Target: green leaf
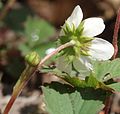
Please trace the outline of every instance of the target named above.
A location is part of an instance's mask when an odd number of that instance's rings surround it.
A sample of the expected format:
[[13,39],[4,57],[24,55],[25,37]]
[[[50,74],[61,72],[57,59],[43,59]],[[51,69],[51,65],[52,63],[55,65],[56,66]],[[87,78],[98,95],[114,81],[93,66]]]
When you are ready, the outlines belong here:
[[104,84],[104,83],[99,81],[92,72],[89,76],[85,77],[85,79],[84,80],[79,77],[75,76],[75,73],[71,72],[73,73],[69,74],[66,72],[61,71],[60,69],[54,68],[50,67],[52,68],[48,67],[45,67],[41,70],[40,71],[47,73],[49,72],[59,77],[60,78],[61,78],[74,87],[83,88],[92,87],[90,88],[99,89],[100,88],[101,89],[109,91],[113,91],[114,90],[110,87],[112,86],[108,86]]
[[41,58],[45,56],[45,51],[50,48],[52,47],[56,47],[55,46],[54,42],[49,40],[50,37],[53,36],[53,35],[55,31],[55,29],[49,24],[45,21],[43,20],[42,19],[29,17],[26,22],[25,27],[25,33],[27,40],[24,44],[20,44],[19,47],[19,48],[21,51],[23,55],[25,55],[30,52],[35,51],[39,54]]
[[[45,97],[46,104],[47,106],[47,110],[49,113],[50,114],[73,114],[72,106],[70,102],[68,94],[66,94],[60,95],[60,93],[55,91],[52,89],[51,90],[43,88],[44,93]],[[64,104],[67,103],[67,105]]]
[[44,57],[46,55],[45,52],[46,50],[52,47],[56,47],[54,43],[55,42],[48,42],[41,44],[37,46],[36,46],[30,50],[36,51],[40,56],[40,57]]
[[[120,59],[115,59],[117,60],[109,61],[105,61],[101,62],[95,61],[93,65],[94,70],[93,73],[89,74],[90,75],[85,75],[83,78],[81,74],[78,75],[76,71],[75,70],[75,69],[70,68],[70,66],[69,64],[66,68],[65,66],[67,65],[65,62],[59,62],[59,66],[61,65],[60,69],[59,67],[55,68],[58,70],[53,69],[50,71],[48,72],[51,72],[59,77],[63,79],[67,82],[71,84],[72,86],[77,87],[83,87],[81,88],[91,87],[96,89],[100,88],[104,90],[111,91],[115,90],[116,91],[120,91],[120,88],[118,83],[117,82],[115,83],[112,79],[112,83],[110,80],[112,78],[114,78],[120,75]],[[78,72],[79,69],[76,68]],[[78,65],[79,67],[79,62]],[[63,61],[63,59],[61,60]],[[75,63],[77,64],[77,62]],[[77,67],[77,65],[75,66]],[[90,73],[90,71],[88,72]]]
[[50,48],[52,47],[56,47],[55,46],[54,42],[49,40],[50,37],[53,36],[54,32],[55,34],[55,29],[49,24],[45,21],[43,20],[42,19],[29,17],[26,22],[25,27],[25,33],[27,40],[24,44],[20,44],[19,47],[19,48],[21,51],[23,55],[25,55],[30,52],[35,51],[41,56],[39,57],[44,57],[45,55],[45,51]]
[[55,46],[54,42],[50,42],[48,43],[44,43],[39,45],[32,48],[26,44],[24,43],[25,44],[20,44],[18,48],[19,48],[19,49],[22,53],[23,57],[24,56],[30,52],[35,51],[39,54],[41,58],[45,56],[46,55],[45,52],[46,50],[52,47],[56,47]]
[[116,83],[113,83],[108,85],[108,86],[118,92],[120,92],[120,82]]
[[[115,78],[119,78],[120,74],[120,59],[119,58],[111,61],[105,61],[101,62],[95,61],[93,65],[94,69],[95,77],[96,75],[97,80],[101,81],[99,82],[108,82],[110,79]],[[116,82],[112,81],[112,82],[107,84],[108,83],[106,83],[107,85],[108,86],[112,89],[114,89],[116,91],[120,91],[120,83],[118,82]]]
[[96,77],[99,81],[103,82],[109,80],[109,79],[114,78],[120,76],[120,59],[116,59],[112,61],[105,61],[101,62],[103,61],[100,62],[96,61],[93,63],[93,67],[95,74]]
[[90,87],[96,89],[100,88],[101,89],[109,91],[112,91],[113,89],[103,83],[99,81],[91,74],[91,75],[85,78],[85,80],[82,80],[77,77],[73,77],[67,76],[62,77],[62,78],[73,86],[76,87],[81,88],[85,88],[89,87],[90,89]]
[[18,48],[22,53],[23,57],[24,56],[30,52],[32,51],[29,46],[28,46],[24,43],[25,44],[20,44]]
[[54,32],[55,34],[55,30],[54,27],[50,25],[50,24],[45,21],[41,19],[36,17],[36,18],[29,17],[26,22],[25,25],[25,33],[29,46],[32,47],[39,45],[42,43],[43,43],[45,42],[50,43],[48,42],[50,37],[53,36]]
[[46,111],[50,114],[89,114],[96,114],[102,109],[104,98],[105,100],[106,94],[104,91],[100,90],[95,90],[90,88],[82,89],[72,88],[71,86],[65,85],[55,82],[45,87],[43,87],[44,100],[46,105]]

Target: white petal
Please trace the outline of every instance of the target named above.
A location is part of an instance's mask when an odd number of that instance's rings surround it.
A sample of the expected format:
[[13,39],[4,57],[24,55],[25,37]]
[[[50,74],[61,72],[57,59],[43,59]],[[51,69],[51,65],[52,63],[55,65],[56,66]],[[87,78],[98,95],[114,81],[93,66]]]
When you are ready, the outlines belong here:
[[83,15],[82,10],[78,4],[74,9],[70,17],[66,20],[67,24],[69,24],[69,25],[72,29],[73,23],[76,29],[77,28],[81,22],[83,18]]
[[46,50],[45,53],[47,55],[51,53],[56,49],[54,48],[50,48]]
[[80,77],[79,75],[80,79],[85,79],[85,77],[90,75],[90,70],[92,70],[92,66],[90,62],[90,59],[89,58],[85,56],[82,56],[78,59],[74,59],[73,64],[74,68],[80,73]]
[[84,26],[83,35],[86,36],[91,37],[96,36],[102,33],[105,28],[105,25],[102,18],[98,18],[96,17],[94,18],[89,18],[84,20]]
[[100,38],[95,38],[92,42],[92,44],[90,48],[90,51],[89,52],[92,58],[96,60],[108,60],[113,56],[114,52],[114,48],[112,44],[105,40]]
[[89,57],[85,56],[81,56],[79,60],[80,60],[82,64],[84,64],[87,69],[89,70],[93,70],[93,68],[91,64],[91,59]]
[[68,63],[67,59],[66,61],[66,56],[60,56],[62,57],[58,57],[56,63],[57,70],[58,68],[60,71],[68,73],[70,75],[72,71],[72,64]]

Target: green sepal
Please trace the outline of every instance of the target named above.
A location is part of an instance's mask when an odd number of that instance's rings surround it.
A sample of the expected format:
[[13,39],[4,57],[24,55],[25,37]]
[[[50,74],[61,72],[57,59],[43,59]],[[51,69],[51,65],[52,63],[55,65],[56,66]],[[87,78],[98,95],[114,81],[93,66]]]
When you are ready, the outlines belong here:
[[84,29],[84,22],[81,22],[77,28],[76,29],[74,23],[71,28],[67,22],[66,22],[62,29],[63,29],[64,33],[64,34],[65,35],[61,36],[60,37],[59,43],[62,44],[64,44],[68,42],[73,41],[75,42],[75,45],[72,47],[70,47],[66,49],[62,50],[62,54],[59,55],[63,55],[67,56],[68,59],[70,55],[71,57],[71,55],[75,57],[80,57],[82,55],[86,56],[90,56],[89,51],[88,53],[89,49],[90,45],[91,47],[91,41],[95,39],[91,37],[82,36],[85,34],[82,34]]
[[70,28],[69,23],[68,25],[66,21],[65,23],[65,27],[62,28],[66,36],[67,35],[72,35],[73,34],[73,30]]
[[90,37],[89,37],[82,36],[78,37],[78,40],[82,43],[87,43],[91,42],[94,38]]
[[87,56],[91,56],[90,55],[87,50],[82,50],[80,51],[81,55]]
[[84,29],[84,22],[81,22],[75,32],[77,36],[83,35],[82,34],[82,33]]

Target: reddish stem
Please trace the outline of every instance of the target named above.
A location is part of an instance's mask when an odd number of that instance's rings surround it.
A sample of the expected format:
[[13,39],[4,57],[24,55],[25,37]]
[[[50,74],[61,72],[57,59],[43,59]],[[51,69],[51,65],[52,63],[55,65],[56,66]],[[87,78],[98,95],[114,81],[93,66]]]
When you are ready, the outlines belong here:
[[107,96],[105,103],[104,114],[109,114],[110,109],[112,101],[111,103],[111,96],[109,96],[108,98]]
[[[74,45],[73,43],[69,42],[65,44],[64,44],[59,47],[54,51],[43,58],[40,62],[36,68],[31,68],[31,71],[28,72],[28,70],[25,70],[25,73],[24,71],[20,78],[22,79],[19,79],[14,88],[13,93],[10,100],[9,101],[3,113],[4,114],[8,114],[14,102],[21,92],[31,78],[37,69],[41,68],[42,65],[49,59],[54,55],[56,54],[63,49]],[[23,81],[20,83],[19,80]],[[26,74],[27,77],[25,77]]]
[[113,39],[114,53],[113,58],[114,60],[117,56],[118,52],[118,34],[120,26],[120,8],[119,8],[116,20],[114,31]]
[[[18,96],[19,96],[24,87],[26,86],[29,80],[30,80],[34,73],[35,73],[36,68],[31,68],[29,72],[27,72],[27,70],[25,72],[24,76],[27,76],[27,77],[25,77],[25,79],[21,83],[19,83],[20,78],[17,82],[14,88],[13,91],[12,95],[7,105],[6,106],[4,111],[3,114],[8,114],[13,104]],[[23,76],[22,78],[24,78]],[[27,73],[29,73],[27,74]],[[24,73],[24,72],[23,73]],[[21,77],[20,77],[21,78]]]
[[43,58],[40,62],[38,66],[39,69],[44,63],[45,62],[49,59],[54,55],[56,54],[63,49],[74,45],[73,43],[69,42],[67,43],[62,45],[56,49],[54,50],[56,51],[54,51]]
[[9,110],[10,110],[14,102],[17,97],[16,95],[12,95],[11,98],[8,103],[5,109],[3,114],[8,114]]

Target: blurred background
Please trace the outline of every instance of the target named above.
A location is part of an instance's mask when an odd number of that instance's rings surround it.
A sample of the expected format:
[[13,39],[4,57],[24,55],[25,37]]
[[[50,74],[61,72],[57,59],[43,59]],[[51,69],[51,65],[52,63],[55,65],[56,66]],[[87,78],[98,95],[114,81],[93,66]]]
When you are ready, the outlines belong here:
[[[0,0],[0,93],[1,91],[0,96],[5,96],[11,94],[13,85],[14,85],[25,66],[24,60],[24,56],[28,53],[34,50],[38,52],[41,57],[41,58],[45,56],[45,51],[51,47],[55,47],[56,46],[54,42],[55,42],[58,37],[61,26],[63,25],[65,21],[70,15],[75,6],[79,4],[81,7],[83,11],[84,15],[84,19],[90,17],[99,17],[103,18],[106,25],[105,31],[100,35],[98,36],[111,42],[112,42],[113,35],[115,22],[116,20],[116,15],[120,6],[120,0]],[[39,91],[39,86],[45,81],[50,82],[51,78],[47,78],[51,76],[49,75],[51,74],[43,74],[38,72],[36,77],[33,78],[28,85],[24,91],[23,94],[32,94],[31,90],[32,91],[38,89]],[[55,64],[51,60],[50,62],[51,64]],[[40,78],[44,75],[45,78]]]

